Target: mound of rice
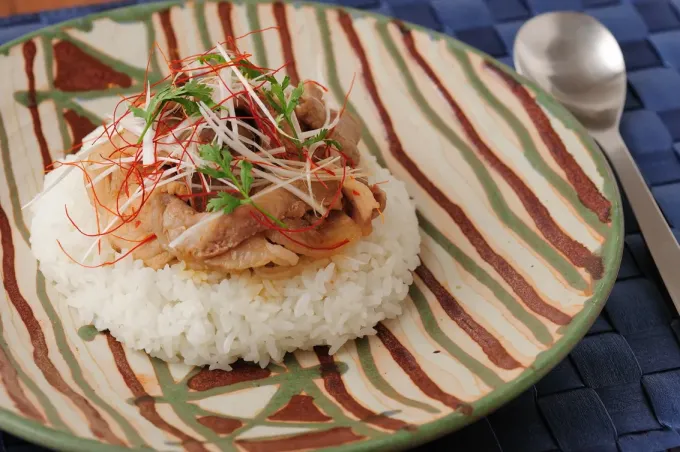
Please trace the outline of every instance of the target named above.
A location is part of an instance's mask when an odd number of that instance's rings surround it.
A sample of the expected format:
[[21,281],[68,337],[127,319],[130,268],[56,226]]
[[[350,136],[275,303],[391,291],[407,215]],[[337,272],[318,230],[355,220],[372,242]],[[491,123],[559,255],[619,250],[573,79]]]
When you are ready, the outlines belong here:
[[[93,324],[98,330],[109,330],[113,336],[131,348],[144,350],[153,356],[169,361],[181,360],[191,365],[208,365],[214,368],[229,369],[229,364],[240,358],[265,365],[270,361],[281,361],[285,353],[297,349],[308,349],[316,345],[329,345],[332,354],[349,340],[375,333],[374,326],[378,321],[398,316],[413,278],[411,273],[419,263],[420,238],[414,206],[403,184],[368,157],[364,157],[365,164],[373,168],[372,182],[388,180],[380,186],[387,194],[387,208],[383,219],[374,220],[374,232],[340,254],[308,267],[298,275],[285,279],[265,279],[248,271],[222,280],[217,275],[186,270],[181,263],[156,271],[128,257],[113,265],[88,270],[72,261],[60,250],[57,239],[75,260],[83,257],[94,240],[78,232],[66,217],[64,207],[83,231],[96,231],[94,212],[84,188],[81,171],[74,171],[32,205],[31,244],[42,271],[68,305],[77,311],[83,324]],[[116,254],[104,245],[100,262],[112,261]],[[63,166],[47,175],[45,187],[65,170]]]

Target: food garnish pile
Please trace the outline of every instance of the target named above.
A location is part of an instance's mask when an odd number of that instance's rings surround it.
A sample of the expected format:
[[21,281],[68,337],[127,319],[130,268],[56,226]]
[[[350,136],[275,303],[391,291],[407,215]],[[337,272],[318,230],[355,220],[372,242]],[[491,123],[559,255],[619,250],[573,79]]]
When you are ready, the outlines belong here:
[[[358,148],[362,124],[342,106],[333,107],[327,98],[325,86],[307,79],[295,85],[281,71],[258,67],[231,42],[227,45],[218,45],[211,51],[169,64],[171,75],[156,84],[147,83],[144,93],[123,99],[100,135],[76,154],[76,160],[58,163],[70,166],[65,173],[80,169],[97,219],[97,230],[84,230],[72,221],[79,232],[92,238],[92,244],[84,256],[68,256],[85,267],[109,266],[130,254],[155,270],[183,260],[189,268],[227,273],[255,268],[266,269],[296,266],[301,259],[325,258],[342,251],[347,245],[372,233],[372,220],[385,209],[386,196],[377,184],[369,186]],[[93,257],[100,252],[103,239],[120,254],[115,260],[102,262]]]

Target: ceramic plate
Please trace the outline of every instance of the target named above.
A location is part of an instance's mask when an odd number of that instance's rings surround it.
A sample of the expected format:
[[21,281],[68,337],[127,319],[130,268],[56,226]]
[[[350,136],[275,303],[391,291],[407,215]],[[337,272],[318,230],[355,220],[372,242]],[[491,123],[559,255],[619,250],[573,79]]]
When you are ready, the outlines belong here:
[[[561,360],[586,331],[602,308],[616,277],[622,249],[622,211],[616,185],[603,155],[570,115],[551,98],[488,57],[442,35],[396,23],[384,17],[320,6],[249,1],[232,3],[151,4],[113,11],[46,29],[0,48],[0,229],[5,300],[0,309],[0,428],[55,448],[84,451],[133,449],[277,451],[336,447],[340,450],[395,450],[421,443],[464,426],[519,394]],[[363,147],[405,183],[417,206],[422,237],[422,259],[401,318],[378,325],[376,335],[353,342],[331,357],[324,348],[289,355],[284,363],[266,368],[238,364],[232,373],[167,364],[130,350],[89,326],[79,325],[39,272],[28,245],[28,219],[19,208],[42,188],[43,169],[90,132],[125,94],[141,92],[150,50],[155,45],[172,60],[202,52],[227,35],[240,36],[239,47],[252,53],[261,66],[278,67],[287,62],[291,77],[322,79],[340,102],[356,76],[349,108],[364,120]],[[161,78],[167,68],[160,51],[151,62],[151,76]]]

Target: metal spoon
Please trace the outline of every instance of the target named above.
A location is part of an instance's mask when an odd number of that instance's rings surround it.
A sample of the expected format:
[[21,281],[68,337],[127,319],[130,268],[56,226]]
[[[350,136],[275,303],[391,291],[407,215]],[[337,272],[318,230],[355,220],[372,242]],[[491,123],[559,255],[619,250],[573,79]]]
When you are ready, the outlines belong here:
[[519,73],[533,80],[569,109],[599,143],[607,155],[619,178],[653,258],[675,306],[680,312],[680,248],[654,198],[619,133],[619,125],[626,94],[626,70],[622,52],[616,40],[606,27],[590,16],[580,13],[560,12],[540,15],[527,22],[519,31],[515,41],[514,62]]

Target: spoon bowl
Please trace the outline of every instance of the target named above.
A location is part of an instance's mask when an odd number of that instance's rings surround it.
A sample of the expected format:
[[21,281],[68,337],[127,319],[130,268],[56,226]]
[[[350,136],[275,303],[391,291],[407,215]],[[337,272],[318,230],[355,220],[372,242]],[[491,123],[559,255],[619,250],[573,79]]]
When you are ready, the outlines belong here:
[[615,38],[604,25],[588,15],[570,12],[557,12],[538,16],[528,22],[520,29],[515,42],[515,63],[517,70],[549,92],[575,115],[599,143],[615,170],[639,224],[641,230],[673,303],[680,313],[680,282],[677,278],[677,270],[680,266],[680,246],[676,240],[642,175],[619,132],[619,124],[625,102],[626,88],[626,70],[622,52]]
[[626,72],[623,54],[615,38],[607,28],[595,19],[585,14],[572,12],[545,13],[532,19],[520,29],[515,42],[515,63],[519,72],[529,77],[546,89],[564,105],[573,112],[586,127],[593,130],[607,129],[618,123],[625,102],[626,84]]

